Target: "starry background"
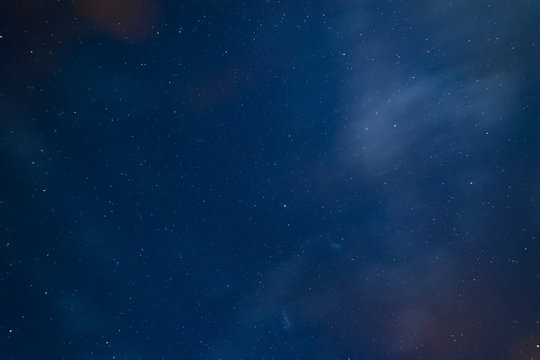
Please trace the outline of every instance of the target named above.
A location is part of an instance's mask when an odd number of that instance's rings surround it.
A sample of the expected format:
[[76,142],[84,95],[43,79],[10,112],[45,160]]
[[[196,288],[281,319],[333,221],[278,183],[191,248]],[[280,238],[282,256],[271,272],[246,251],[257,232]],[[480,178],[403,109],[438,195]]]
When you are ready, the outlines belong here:
[[430,359],[540,359],[540,141],[540,3],[536,1],[358,1],[346,0],[324,1],[23,0],[0,3],[0,359]]

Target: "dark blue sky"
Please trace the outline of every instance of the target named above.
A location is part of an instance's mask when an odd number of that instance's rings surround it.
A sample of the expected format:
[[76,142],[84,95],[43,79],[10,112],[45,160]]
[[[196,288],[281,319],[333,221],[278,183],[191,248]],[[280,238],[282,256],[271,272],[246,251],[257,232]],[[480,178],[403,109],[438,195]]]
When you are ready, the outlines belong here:
[[540,359],[540,71],[540,4],[536,1],[311,1],[24,0],[1,2],[0,16],[0,359],[228,359],[414,360]]

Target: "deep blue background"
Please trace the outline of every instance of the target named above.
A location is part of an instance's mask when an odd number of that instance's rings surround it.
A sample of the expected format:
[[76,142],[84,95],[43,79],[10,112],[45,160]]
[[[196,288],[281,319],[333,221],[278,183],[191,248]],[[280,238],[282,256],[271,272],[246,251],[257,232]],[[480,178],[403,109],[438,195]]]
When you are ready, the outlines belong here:
[[0,4],[0,359],[540,359],[540,148],[540,21],[538,1],[292,1],[26,0]]

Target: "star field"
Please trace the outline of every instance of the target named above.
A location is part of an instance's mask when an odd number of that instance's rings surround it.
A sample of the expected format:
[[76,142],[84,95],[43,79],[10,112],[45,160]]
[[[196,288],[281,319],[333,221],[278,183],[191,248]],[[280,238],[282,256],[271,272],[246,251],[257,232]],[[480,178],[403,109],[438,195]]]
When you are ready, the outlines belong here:
[[361,360],[540,359],[540,149],[540,71],[540,4],[536,1],[359,1],[109,0],[20,1],[0,3],[0,359],[282,359]]

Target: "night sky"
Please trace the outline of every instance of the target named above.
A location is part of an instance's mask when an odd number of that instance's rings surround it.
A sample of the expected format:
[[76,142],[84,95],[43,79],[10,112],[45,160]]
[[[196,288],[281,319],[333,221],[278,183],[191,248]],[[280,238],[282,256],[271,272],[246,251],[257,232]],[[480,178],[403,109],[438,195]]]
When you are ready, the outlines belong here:
[[452,1],[346,0],[321,1],[145,0],[1,0],[0,15],[0,359],[172,359],[469,360],[540,360],[540,2],[535,0],[456,0]]

